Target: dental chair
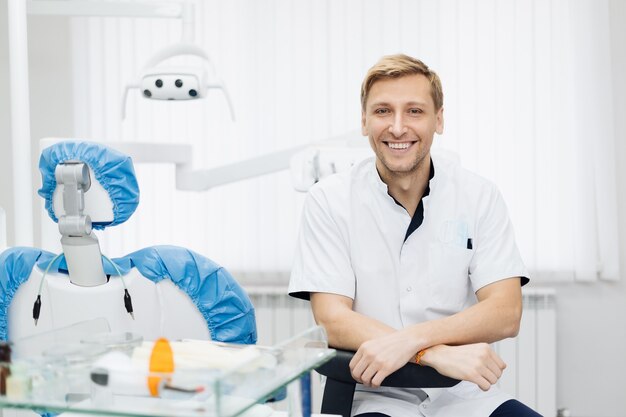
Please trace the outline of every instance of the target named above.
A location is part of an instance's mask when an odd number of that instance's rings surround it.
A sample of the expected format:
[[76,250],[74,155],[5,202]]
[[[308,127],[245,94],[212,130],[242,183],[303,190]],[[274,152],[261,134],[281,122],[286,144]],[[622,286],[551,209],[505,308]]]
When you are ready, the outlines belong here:
[[101,144],[78,141],[68,141],[55,144],[43,150],[39,164],[42,177],[42,186],[38,194],[45,199],[45,207],[50,217],[58,223],[63,253],[58,255],[40,249],[20,247],[9,248],[0,254],[0,340],[14,341],[93,319],[106,318],[111,332],[134,332],[149,341],[164,337],[174,340],[183,338],[247,344],[256,343],[256,329],[254,309],[247,295],[228,272],[212,261],[188,249],[171,246],[158,246],[146,248],[116,259],[110,259],[102,255],[94,229],[101,230],[123,223],[133,214],[139,202],[139,190],[130,158]]

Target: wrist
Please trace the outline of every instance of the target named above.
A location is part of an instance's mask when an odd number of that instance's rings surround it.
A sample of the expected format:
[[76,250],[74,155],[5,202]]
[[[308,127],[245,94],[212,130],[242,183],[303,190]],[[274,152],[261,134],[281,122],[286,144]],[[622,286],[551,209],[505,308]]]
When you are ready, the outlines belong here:
[[416,355],[414,359],[414,363],[415,363],[418,365],[423,365],[422,360],[423,356],[425,355],[428,349],[421,349]]
[[406,332],[411,345],[415,352],[418,352],[425,349],[433,345],[429,341],[426,330],[425,323],[421,323],[405,328],[404,331]]
[[437,345],[423,350],[423,353],[420,359],[419,364],[423,366],[435,367],[436,362],[438,354],[444,347],[444,345]]

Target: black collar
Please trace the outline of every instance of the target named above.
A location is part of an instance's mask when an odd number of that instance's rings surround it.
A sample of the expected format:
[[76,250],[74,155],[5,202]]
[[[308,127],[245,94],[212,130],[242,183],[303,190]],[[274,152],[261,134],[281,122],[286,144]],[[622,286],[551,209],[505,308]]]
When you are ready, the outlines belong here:
[[[435,174],[435,170],[432,158],[430,158],[430,165],[429,180],[422,196],[414,214],[412,218],[406,233],[404,240],[405,242],[412,233],[420,227],[423,222],[424,218],[424,206],[423,202],[424,198],[430,194],[430,184]],[[398,201],[394,199],[397,204],[401,205]]]

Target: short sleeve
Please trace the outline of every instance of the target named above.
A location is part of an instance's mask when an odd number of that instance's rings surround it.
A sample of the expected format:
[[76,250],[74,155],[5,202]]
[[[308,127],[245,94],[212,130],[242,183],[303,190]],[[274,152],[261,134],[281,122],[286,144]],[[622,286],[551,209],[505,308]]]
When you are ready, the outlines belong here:
[[496,188],[492,187],[483,200],[475,230],[474,243],[475,252],[470,263],[470,277],[474,292],[487,285],[500,280],[512,277],[521,277],[521,285],[529,283],[529,274],[523,262],[515,241],[515,237],[513,227],[509,218],[507,207],[500,193]]
[[294,297],[309,300],[311,292],[321,292],[342,295],[354,299],[355,293],[355,279],[350,260],[348,242],[344,227],[342,234],[341,222],[337,221],[330,209],[326,195],[318,188],[314,188],[309,193],[304,204],[300,228],[295,250],[295,256],[292,269],[289,287],[289,295]]

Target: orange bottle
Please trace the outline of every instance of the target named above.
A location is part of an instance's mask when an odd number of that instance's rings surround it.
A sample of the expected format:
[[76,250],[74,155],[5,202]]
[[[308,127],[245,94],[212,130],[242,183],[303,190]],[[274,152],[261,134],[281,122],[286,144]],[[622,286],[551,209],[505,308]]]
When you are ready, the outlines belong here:
[[159,396],[159,388],[162,378],[161,376],[153,376],[152,373],[159,373],[170,374],[174,372],[174,361],[173,352],[169,341],[165,338],[160,338],[155,343],[151,354],[149,366],[150,375],[148,378],[148,386],[151,396],[155,397]]

